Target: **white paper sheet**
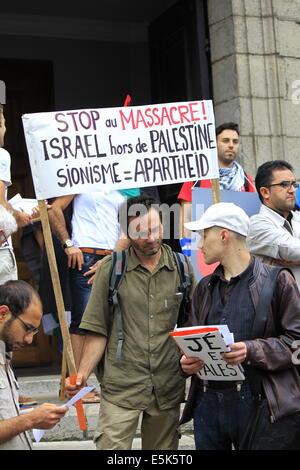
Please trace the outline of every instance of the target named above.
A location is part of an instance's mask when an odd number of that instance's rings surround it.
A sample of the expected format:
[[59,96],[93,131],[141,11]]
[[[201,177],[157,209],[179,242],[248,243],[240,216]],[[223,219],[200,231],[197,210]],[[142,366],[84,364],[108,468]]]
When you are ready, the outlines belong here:
[[18,193],[8,201],[13,207],[15,210],[22,211],[26,213],[31,215],[32,213],[33,208],[37,206],[39,202],[35,199],[22,198],[20,194]]
[[[90,387],[85,387],[83,388],[73,397],[66,403],[61,406],[63,407],[70,407],[83,397],[88,393],[96,388],[94,387],[96,386],[88,386]],[[38,429],[34,429],[32,430],[34,438],[36,442],[39,442],[43,436],[45,432],[45,430]]]

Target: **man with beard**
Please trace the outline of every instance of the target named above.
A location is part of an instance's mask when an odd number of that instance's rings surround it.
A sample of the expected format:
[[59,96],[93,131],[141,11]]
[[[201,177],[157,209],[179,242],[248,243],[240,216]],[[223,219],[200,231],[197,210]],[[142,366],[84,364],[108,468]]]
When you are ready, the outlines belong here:
[[[169,335],[176,325],[182,297],[182,293],[178,292],[180,283],[179,273],[170,247],[162,243],[163,235],[163,228],[159,210],[159,205],[154,199],[141,196],[127,200],[126,224],[124,233],[128,233],[131,245],[128,251],[126,271],[118,292],[124,339],[120,360],[117,356],[118,346],[118,332],[116,315],[112,315],[109,305],[108,296],[111,261],[111,256],[104,258],[96,275],[90,299],[84,314],[80,327],[88,331],[78,372],[76,386],[72,386],[67,379],[66,390],[70,396],[85,384],[91,372],[98,366],[102,395],[99,422],[95,437],[97,448],[103,450],[130,450],[141,414],[142,449],[159,449],[172,450],[178,447],[178,429],[180,405],[184,398],[185,384],[179,370],[179,351]],[[193,285],[194,279],[191,266],[189,266]],[[123,220],[124,211],[120,211]],[[192,285],[190,291],[192,296]]]
[[30,437],[27,431],[34,428],[43,429],[49,429],[55,426],[65,414],[68,408],[45,403],[32,410],[21,415],[19,410],[18,389],[15,377],[10,366],[11,356],[11,351],[25,346],[32,343],[33,337],[38,331],[42,314],[42,306],[38,295],[32,287],[24,281],[12,280],[0,285],[0,450],[31,450],[32,446]]
[[250,220],[250,227],[247,239],[248,248],[252,254],[261,258],[263,262],[270,264],[282,266],[286,266],[292,270],[297,282],[299,288],[300,286],[300,214],[298,210],[295,210],[296,196],[296,189],[300,186],[295,180],[295,176],[292,166],[286,161],[278,160],[264,163],[258,168],[255,180],[256,189],[262,203],[260,211],[258,214],[252,216]]

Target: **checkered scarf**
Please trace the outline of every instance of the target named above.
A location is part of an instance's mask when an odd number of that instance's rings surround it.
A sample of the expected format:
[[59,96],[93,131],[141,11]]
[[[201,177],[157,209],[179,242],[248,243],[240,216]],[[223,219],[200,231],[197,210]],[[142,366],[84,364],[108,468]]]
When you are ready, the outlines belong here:
[[244,185],[244,181],[245,177],[243,168],[238,163],[234,161],[232,166],[228,168],[222,167],[219,168],[219,177],[220,189],[239,191]]

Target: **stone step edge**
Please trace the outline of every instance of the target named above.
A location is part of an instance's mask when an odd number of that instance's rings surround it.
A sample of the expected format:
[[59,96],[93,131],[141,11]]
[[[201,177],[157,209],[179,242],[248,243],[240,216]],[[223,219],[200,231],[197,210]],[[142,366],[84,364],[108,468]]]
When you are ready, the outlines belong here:
[[[19,390],[21,395],[29,396],[36,398],[40,396],[52,395],[57,392],[57,397],[59,394],[61,378],[57,376],[48,376],[43,378],[29,377],[24,377],[18,378]],[[98,391],[100,389],[98,381],[95,377],[90,377],[88,381],[88,386],[95,386]]]

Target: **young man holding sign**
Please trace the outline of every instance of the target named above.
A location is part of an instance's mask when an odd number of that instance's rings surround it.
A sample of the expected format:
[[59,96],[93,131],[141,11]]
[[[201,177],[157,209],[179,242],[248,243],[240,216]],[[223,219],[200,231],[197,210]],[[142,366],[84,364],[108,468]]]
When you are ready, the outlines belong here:
[[[246,238],[249,227],[249,218],[242,209],[231,203],[218,203],[210,207],[199,220],[185,224],[188,230],[199,232],[200,238],[199,244],[207,264],[221,263],[212,274],[203,278],[195,289],[192,312],[188,325],[228,325],[229,329],[234,335],[234,343],[230,345],[230,352],[224,353],[222,358],[230,365],[242,365],[246,379],[242,384],[231,381],[203,381],[196,375],[204,366],[203,362],[193,357],[181,356],[181,367],[186,374],[193,374],[189,397],[181,422],[184,423],[193,417],[196,447],[200,450],[221,450],[239,449],[249,421],[256,408],[256,398],[264,405],[266,426],[262,433],[256,436],[254,449],[288,449],[300,423],[298,411],[300,411],[300,382],[298,373],[292,362],[292,343],[300,338],[300,294],[293,276],[285,269],[279,272],[270,305],[266,307],[267,315],[259,336],[252,337],[254,320],[259,311],[258,306],[264,283],[274,268],[263,263],[249,254],[246,243]],[[285,422],[290,415],[295,419],[293,423]]]

